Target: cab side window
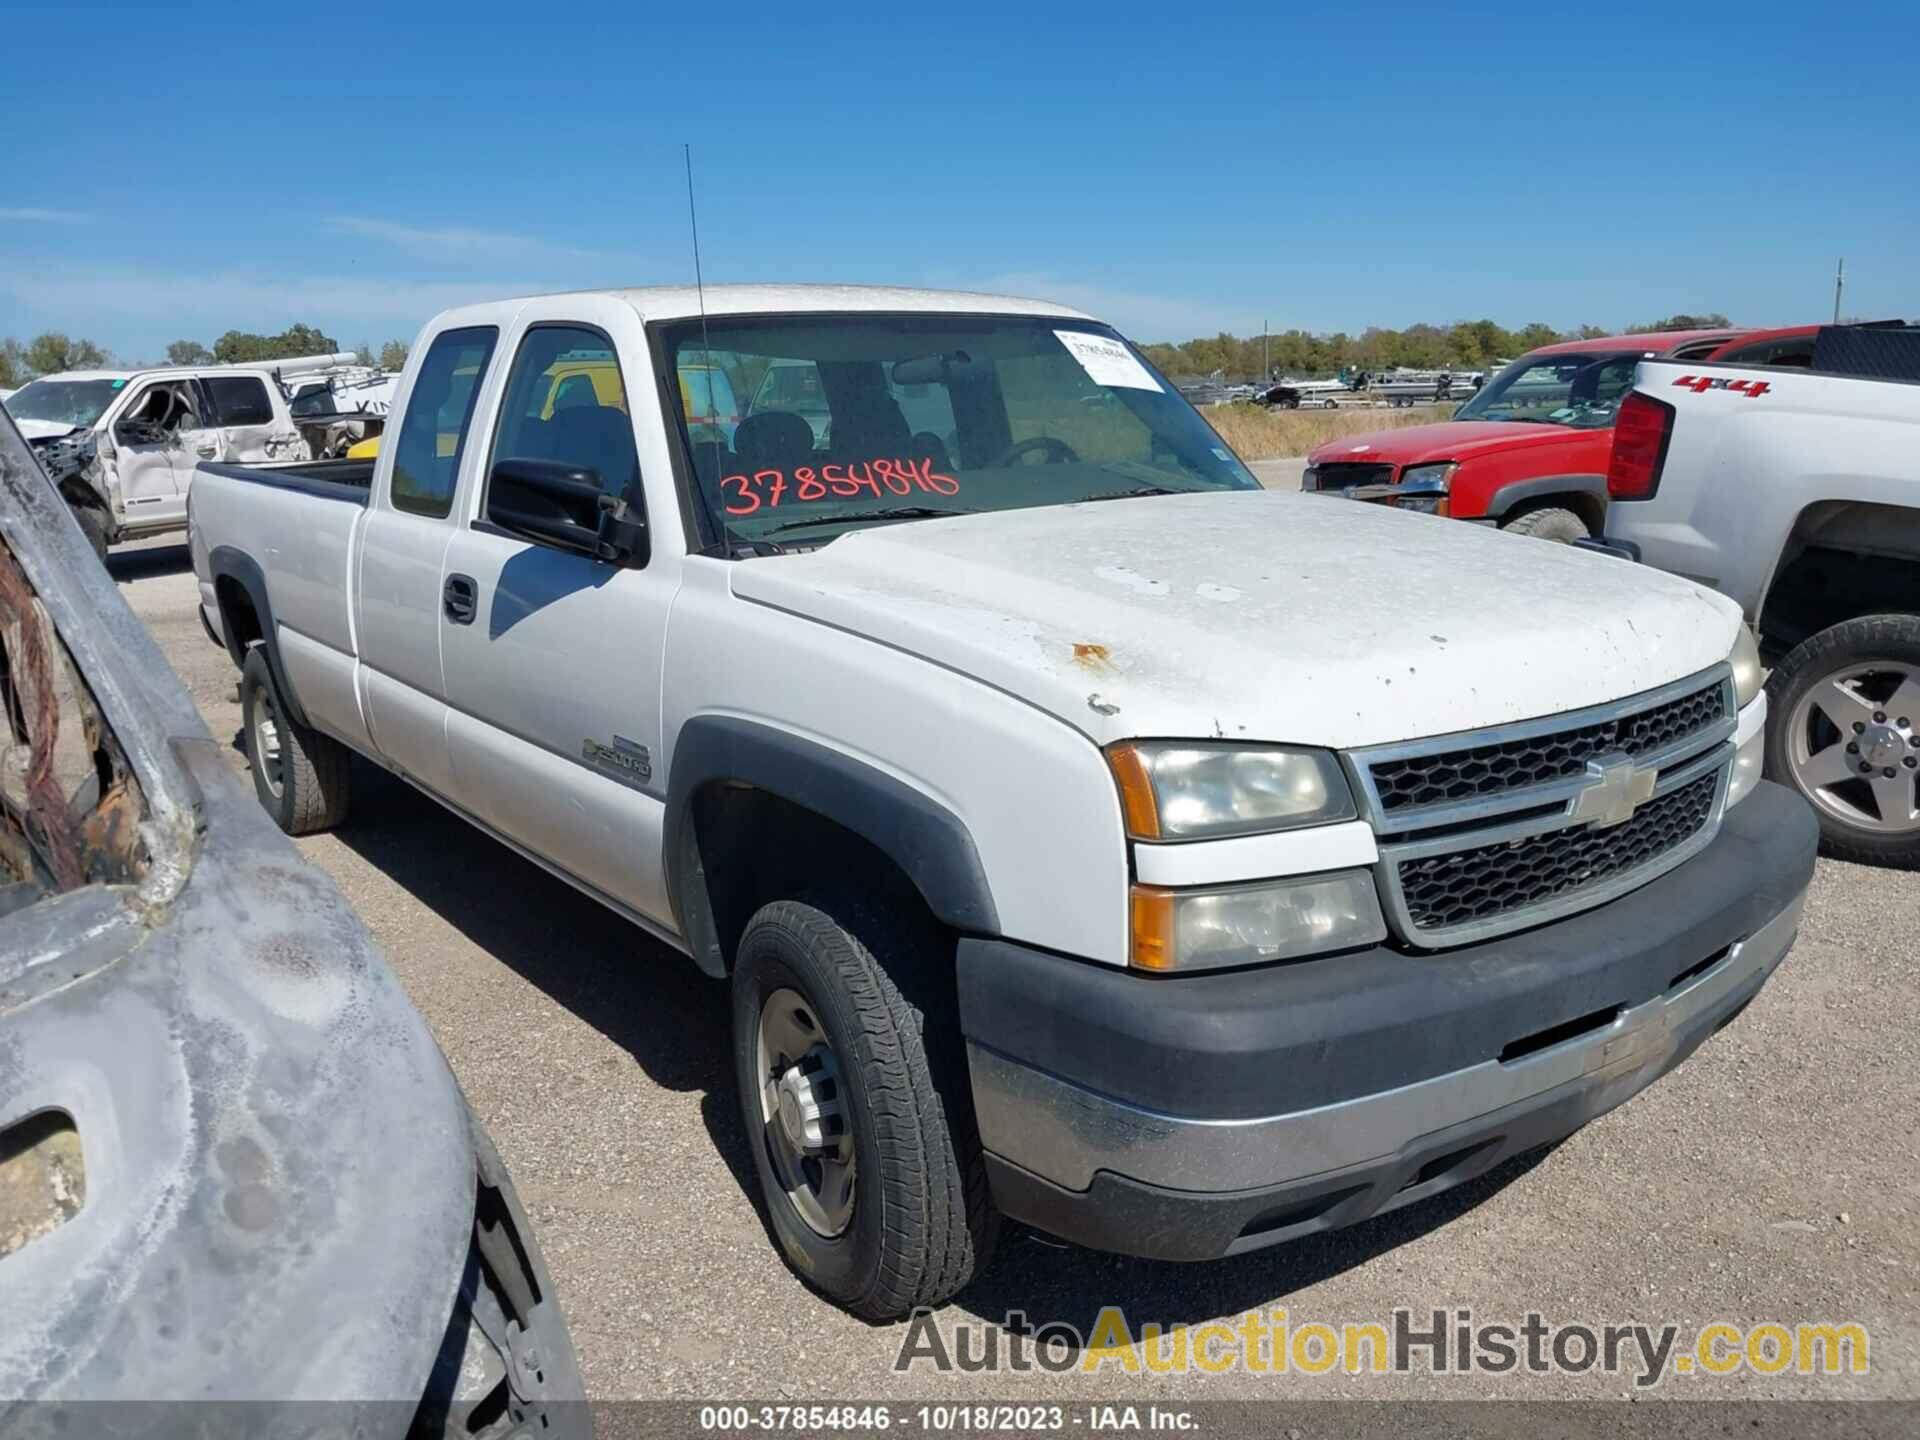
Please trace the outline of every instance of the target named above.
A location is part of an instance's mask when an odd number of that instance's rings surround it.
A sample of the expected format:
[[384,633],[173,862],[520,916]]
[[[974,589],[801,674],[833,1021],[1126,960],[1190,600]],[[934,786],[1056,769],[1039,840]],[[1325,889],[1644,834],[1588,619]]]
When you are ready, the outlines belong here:
[[603,491],[638,501],[637,448],[621,372],[609,339],[601,333],[581,327],[546,325],[531,329],[521,343],[509,375],[490,466],[504,459],[533,459],[556,462],[591,473]]
[[449,515],[480,378],[484,375],[498,332],[494,327],[470,327],[442,332],[429,348],[405,408],[395,452],[390,496],[396,509],[435,518]]
[[134,443],[154,443],[183,431],[201,428],[202,423],[195,409],[190,384],[182,381],[154,384],[136,401],[120,424],[129,427],[128,439]]
[[214,412],[213,423],[230,427],[273,424],[273,409],[267,393],[264,379],[257,377],[207,377],[203,381],[212,402]]

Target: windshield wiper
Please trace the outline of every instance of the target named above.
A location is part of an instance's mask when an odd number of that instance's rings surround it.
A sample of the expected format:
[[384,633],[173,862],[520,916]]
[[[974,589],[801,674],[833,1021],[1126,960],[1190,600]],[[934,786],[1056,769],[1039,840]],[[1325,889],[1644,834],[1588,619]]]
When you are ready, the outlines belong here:
[[855,524],[873,521],[907,520],[979,513],[972,509],[913,505],[894,507],[848,515],[801,517],[770,527],[759,533],[769,535],[814,525]]
[[1147,496],[1180,495],[1200,493],[1199,489],[1170,487],[1152,485],[1129,490],[1108,491],[1080,497],[1070,503],[1080,503]]

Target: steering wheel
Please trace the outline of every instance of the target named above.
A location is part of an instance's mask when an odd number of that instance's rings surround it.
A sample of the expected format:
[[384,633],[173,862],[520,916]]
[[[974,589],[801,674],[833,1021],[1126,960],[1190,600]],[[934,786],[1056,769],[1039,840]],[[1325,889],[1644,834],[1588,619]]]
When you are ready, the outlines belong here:
[[1022,456],[1037,451],[1045,452],[1047,464],[1079,463],[1081,458],[1071,446],[1056,437],[1039,435],[1014,443],[995,461],[992,468],[1004,468],[1010,466]]

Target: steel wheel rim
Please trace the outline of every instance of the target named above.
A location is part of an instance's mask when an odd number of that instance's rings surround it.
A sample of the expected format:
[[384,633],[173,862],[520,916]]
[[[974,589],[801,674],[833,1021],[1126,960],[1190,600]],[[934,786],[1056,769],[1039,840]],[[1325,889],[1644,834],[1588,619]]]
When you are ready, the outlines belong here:
[[1920,778],[1920,666],[1893,659],[1868,659],[1823,676],[1800,698],[1788,720],[1787,759],[1797,787],[1824,813],[1853,828],[1890,837],[1920,831],[1920,802],[1915,787]]
[[756,1043],[756,1077],[763,1143],[776,1180],[801,1218],[816,1234],[829,1239],[842,1235],[852,1221],[855,1201],[855,1150],[842,1077],[843,1070],[810,1001],[792,989],[781,989],[768,994],[761,1008]]
[[277,797],[283,792],[283,741],[278,711],[271,697],[262,688],[254,690],[252,724],[255,754],[263,777],[270,791]]

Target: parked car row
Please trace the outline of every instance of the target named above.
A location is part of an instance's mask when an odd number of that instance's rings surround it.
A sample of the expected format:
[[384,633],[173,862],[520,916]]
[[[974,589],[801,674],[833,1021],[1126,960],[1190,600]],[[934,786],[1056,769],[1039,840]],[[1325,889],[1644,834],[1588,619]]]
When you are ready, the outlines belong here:
[[36,379],[5,397],[5,406],[67,502],[96,554],[104,556],[112,544],[178,530],[185,523],[186,493],[198,460],[295,461],[336,453],[380,426],[392,387],[392,378],[355,364],[352,353],[283,359],[251,365],[66,372]]
[[1907,462],[1920,407],[1920,330],[1892,323],[1621,336],[1544,347],[1511,364],[1445,423],[1330,441],[1310,455],[1304,488],[1568,543],[1620,540],[1629,554],[1733,596],[1756,628],[1774,676],[1767,772],[1811,800],[1832,854],[1884,863],[1920,866],[1920,481]]

